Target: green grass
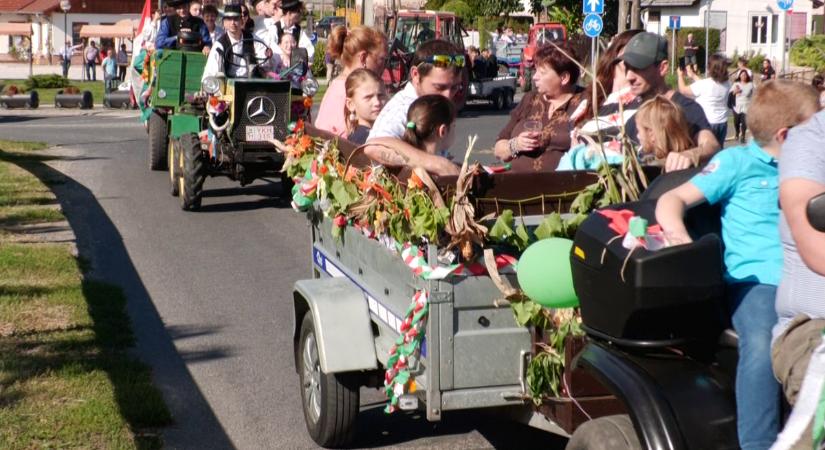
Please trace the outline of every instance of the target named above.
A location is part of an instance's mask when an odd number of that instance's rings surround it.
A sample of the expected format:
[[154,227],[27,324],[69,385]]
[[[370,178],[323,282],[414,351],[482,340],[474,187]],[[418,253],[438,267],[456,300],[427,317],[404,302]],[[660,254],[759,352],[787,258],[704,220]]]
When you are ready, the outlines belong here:
[[[77,87],[81,92],[87,90],[92,93],[95,104],[102,104],[104,96],[104,85],[103,81],[80,81],[72,80],[70,85]],[[55,96],[58,91],[66,88],[36,88],[39,98],[40,105],[48,104],[53,105]],[[15,85],[23,91],[24,85],[25,80],[15,79],[4,79],[0,81],[0,85]]]
[[0,145],[0,268],[0,356],[0,449],[56,448],[147,449],[163,446],[157,429],[171,422],[170,414],[159,392],[152,386],[150,370],[128,354],[134,340],[125,308],[126,300],[120,288],[85,278],[83,261],[73,256],[69,244],[15,242],[15,234],[4,227],[15,223],[14,217],[26,217],[25,223],[62,219],[62,214],[53,206],[54,196],[35,175],[46,156],[31,152],[43,145],[23,145],[2,141]]

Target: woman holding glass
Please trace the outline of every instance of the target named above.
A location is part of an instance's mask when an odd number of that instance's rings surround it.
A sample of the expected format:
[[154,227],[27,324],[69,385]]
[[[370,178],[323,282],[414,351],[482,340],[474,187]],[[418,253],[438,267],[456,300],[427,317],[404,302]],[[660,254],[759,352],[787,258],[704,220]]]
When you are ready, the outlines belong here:
[[500,160],[511,163],[511,170],[515,172],[535,172],[555,170],[561,157],[571,146],[571,117],[580,103],[581,95],[577,83],[580,73],[573,51],[566,44],[552,45],[541,47],[534,57],[536,70],[533,76],[534,90],[526,94],[518,106],[511,114],[510,121],[500,133],[494,149],[495,154]]

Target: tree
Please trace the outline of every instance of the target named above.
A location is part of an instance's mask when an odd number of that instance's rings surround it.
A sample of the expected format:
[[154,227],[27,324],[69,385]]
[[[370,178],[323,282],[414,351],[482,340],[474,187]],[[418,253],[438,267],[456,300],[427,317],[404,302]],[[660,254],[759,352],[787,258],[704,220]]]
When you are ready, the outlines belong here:
[[506,16],[522,9],[522,4],[520,0],[477,0],[478,14],[486,16],[497,16],[502,14]]
[[442,5],[441,10],[452,12],[456,14],[461,19],[462,23],[467,24],[473,23],[476,15],[475,11],[463,0],[450,0]]

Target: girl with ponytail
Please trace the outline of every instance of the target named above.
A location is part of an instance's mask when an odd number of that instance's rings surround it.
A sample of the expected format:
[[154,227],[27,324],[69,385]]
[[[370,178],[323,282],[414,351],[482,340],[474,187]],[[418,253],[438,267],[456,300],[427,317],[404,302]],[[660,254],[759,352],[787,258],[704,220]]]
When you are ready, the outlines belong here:
[[409,144],[425,152],[445,157],[448,149],[453,145],[455,139],[454,126],[456,115],[456,110],[453,102],[441,95],[424,95],[415,100],[411,105],[408,111],[406,127],[403,140]]

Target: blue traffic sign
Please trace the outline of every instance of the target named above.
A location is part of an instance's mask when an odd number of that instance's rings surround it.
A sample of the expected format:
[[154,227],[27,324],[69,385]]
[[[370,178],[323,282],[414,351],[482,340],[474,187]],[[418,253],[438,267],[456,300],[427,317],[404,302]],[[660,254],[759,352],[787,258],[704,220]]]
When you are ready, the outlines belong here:
[[583,23],[583,27],[585,34],[589,37],[594,38],[600,35],[603,29],[603,22],[601,16],[594,14],[590,14],[585,17]]
[[604,14],[604,0],[583,0],[583,14]]
[[669,28],[673,30],[679,30],[681,27],[681,17],[679,16],[670,16]]
[[777,4],[779,8],[780,9],[784,11],[790,10],[792,8],[793,4],[793,0],[777,0]]

